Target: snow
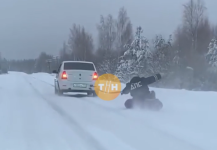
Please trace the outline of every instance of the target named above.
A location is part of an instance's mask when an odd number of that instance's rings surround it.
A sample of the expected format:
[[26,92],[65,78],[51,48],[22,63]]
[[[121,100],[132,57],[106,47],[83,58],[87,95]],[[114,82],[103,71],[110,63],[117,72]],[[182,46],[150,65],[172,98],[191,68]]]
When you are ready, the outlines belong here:
[[33,73],[31,76],[34,78],[46,83],[51,85],[52,87],[54,84],[54,79],[56,75],[56,74],[41,73]]
[[188,66],[185,68],[193,71],[194,69],[191,67]]
[[[114,150],[118,148],[116,147],[120,147],[125,150],[137,150],[133,148],[126,143],[125,143],[119,139],[113,134],[110,132],[104,130],[100,130],[102,129],[92,127],[92,128],[89,129],[90,133],[101,143],[104,145],[106,146],[104,147],[109,147],[109,149]],[[106,140],[102,139],[102,135],[108,139],[110,140]],[[112,142],[112,146],[111,144]]]
[[5,75],[0,75],[0,103],[0,117],[1,121],[0,128],[0,149],[9,150],[61,150],[59,149],[68,150],[119,150],[123,149],[128,150],[200,150],[212,150],[217,149],[217,117],[215,117],[217,110],[217,92],[202,92],[152,88],[156,92],[157,96],[164,104],[164,108],[159,112],[155,112],[140,110],[126,110],[123,105],[125,100],[131,97],[128,95],[120,96],[116,99],[112,101],[103,101],[98,98],[86,97],[83,95],[75,95],[55,96],[53,86],[55,75],[43,73],[28,74],[15,72],[11,72]]

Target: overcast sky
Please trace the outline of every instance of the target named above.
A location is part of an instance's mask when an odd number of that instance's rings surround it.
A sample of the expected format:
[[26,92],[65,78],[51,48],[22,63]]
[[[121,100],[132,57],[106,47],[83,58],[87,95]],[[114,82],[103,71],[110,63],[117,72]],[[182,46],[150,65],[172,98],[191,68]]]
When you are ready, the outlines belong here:
[[[152,38],[156,34],[161,34],[166,36],[172,33],[181,22],[182,12],[182,5],[188,0],[0,0],[0,51],[5,58],[10,59],[36,58],[42,50],[43,51],[57,56],[58,54],[63,42],[68,40],[69,32],[69,28],[75,23],[82,25],[95,37],[97,36],[96,25],[99,21],[100,15],[108,15],[109,13],[116,17],[120,7],[125,7],[132,22],[134,29],[139,25],[143,26],[144,33],[147,38]],[[217,1],[213,0],[206,0],[206,6],[208,9],[209,18],[213,23],[217,23],[216,13],[217,14],[216,5],[217,7]]]

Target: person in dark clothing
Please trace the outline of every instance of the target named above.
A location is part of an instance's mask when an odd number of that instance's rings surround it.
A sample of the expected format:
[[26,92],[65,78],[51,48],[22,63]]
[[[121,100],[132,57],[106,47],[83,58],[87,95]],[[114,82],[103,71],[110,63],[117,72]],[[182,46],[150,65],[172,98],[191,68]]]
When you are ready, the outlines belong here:
[[145,77],[141,77],[137,76],[132,78],[129,83],[126,84],[126,86],[121,93],[122,96],[122,94],[126,94],[130,93],[130,95],[134,98],[132,99],[140,100],[151,99],[155,98],[155,95],[154,91],[149,91],[149,89],[148,85],[153,83],[161,79],[161,74],[157,74],[146,78]]

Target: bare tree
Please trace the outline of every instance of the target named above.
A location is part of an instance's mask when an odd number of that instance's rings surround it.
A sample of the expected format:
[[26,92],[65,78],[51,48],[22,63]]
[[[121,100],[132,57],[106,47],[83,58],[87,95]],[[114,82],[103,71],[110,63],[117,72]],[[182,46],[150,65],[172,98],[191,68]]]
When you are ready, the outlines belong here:
[[208,50],[207,47],[209,44],[209,43],[213,37],[213,33],[208,17],[204,17],[201,21],[201,22],[198,27],[197,36],[197,52],[201,54],[203,54],[207,53]]
[[123,7],[121,8],[120,8],[117,21],[117,49],[119,54],[120,52],[122,56],[123,52],[127,50],[128,49],[125,49],[124,45],[126,44],[130,44],[132,42],[133,36],[133,31],[131,22],[127,14],[127,12],[125,8]]
[[188,37],[187,39],[186,30],[188,29],[184,28],[186,27],[180,26],[176,29],[174,36],[174,39],[173,46],[178,52],[178,54],[181,59],[189,55],[189,50],[191,47],[191,41],[190,41]]
[[213,36],[216,40],[217,38],[217,26],[216,24],[213,28]]
[[97,55],[98,65],[100,68],[104,68],[101,66],[106,66],[107,69],[100,69],[105,71],[101,71],[103,72],[113,72],[110,70],[115,70],[117,63],[113,63],[117,61],[118,61],[119,56],[123,54],[125,50],[124,44],[130,44],[133,38],[132,27],[131,21],[127,15],[127,11],[126,11],[123,6],[122,8],[120,8],[117,20],[112,17],[113,16],[109,15],[105,17],[101,16],[100,21],[100,22],[97,27],[98,31],[98,44]]
[[100,24],[98,26],[97,24],[98,34],[98,48],[99,50],[110,51],[115,49],[116,32],[115,21],[112,16],[113,15],[109,15],[106,17],[101,16],[100,20]]
[[67,46],[66,42],[64,42],[62,48],[60,49],[59,56],[61,63],[62,61],[73,60],[72,52],[70,50],[69,52],[68,44]]
[[[102,68],[102,64],[105,64],[105,63],[102,62],[105,61],[110,62],[112,57],[111,57],[115,51],[117,32],[116,24],[115,19],[111,16],[113,15],[109,15],[106,17],[101,16],[100,18],[100,22],[97,26],[98,32],[98,48],[96,52],[96,57],[97,62],[96,63],[99,68]],[[106,64],[110,64],[111,63],[106,63]]]
[[192,43],[192,47],[191,50],[194,51],[197,49],[197,43],[198,29],[199,25],[203,19],[204,13],[206,9],[204,2],[201,0],[189,0],[189,2],[183,5],[184,7],[183,17],[184,21],[184,25],[187,30],[188,37],[189,37]]
[[92,36],[88,33],[85,31],[84,27],[82,27],[79,25],[74,24],[72,29],[70,29],[70,35],[68,43],[71,50],[76,60],[85,60],[89,61],[93,59],[93,49],[94,49]]

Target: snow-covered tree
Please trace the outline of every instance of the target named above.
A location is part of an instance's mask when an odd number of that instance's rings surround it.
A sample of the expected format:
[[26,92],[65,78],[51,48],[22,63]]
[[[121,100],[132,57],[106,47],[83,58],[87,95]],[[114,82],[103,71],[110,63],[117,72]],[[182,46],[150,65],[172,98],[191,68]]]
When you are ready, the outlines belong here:
[[163,72],[167,70],[171,64],[173,57],[173,52],[171,51],[171,47],[172,37],[170,36],[168,40],[165,40],[161,35],[157,35],[159,36],[156,36],[153,43],[154,43],[153,59],[154,60],[152,65],[154,69],[154,72]]
[[133,76],[138,75],[143,75],[148,72],[151,72],[152,70],[151,64],[152,58],[152,54],[149,49],[149,42],[143,35],[142,37],[142,32],[143,32],[141,27],[138,27],[135,35],[135,39],[133,41],[130,45],[126,45],[127,50],[124,54],[124,55],[120,57],[120,61],[117,69],[116,74],[119,78],[121,80],[124,82],[126,82],[130,80]]
[[217,71],[217,41],[216,39],[212,39],[208,47],[208,53],[206,55],[206,59],[208,62],[208,63],[211,67],[212,69],[213,67],[214,71]]
[[107,54],[102,57],[103,60],[100,62],[96,64],[98,72],[100,73],[98,74],[103,74],[107,73],[111,74],[115,74],[115,72],[117,68],[117,63],[118,63],[116,55],[115,55],[116,53],[112,51],[108,51]]
[[173,59],[173,63],[177,65],[180,64],[180,56],[178,54],[178,50],[177,52],[176,50],[175,55]]

